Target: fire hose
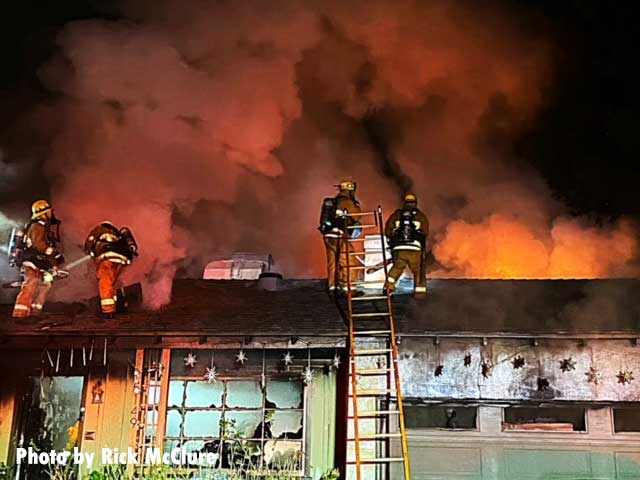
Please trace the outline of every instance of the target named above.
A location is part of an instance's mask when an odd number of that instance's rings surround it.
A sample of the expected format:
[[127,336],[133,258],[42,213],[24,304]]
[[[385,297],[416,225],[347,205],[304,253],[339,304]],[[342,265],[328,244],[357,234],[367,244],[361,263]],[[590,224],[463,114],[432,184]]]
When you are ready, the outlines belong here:
[[[90,255],[86,255],[66,265],[65,270],[63,270],[56,268],[52,268],[44,273],[51,276],[53,280],[62,279],[67,278],[70,274],[70,270],[71,270],[84,263],[92,257]],[[19,280],[15,281],[2,284],[2,288],[20,288],[22,282]]]

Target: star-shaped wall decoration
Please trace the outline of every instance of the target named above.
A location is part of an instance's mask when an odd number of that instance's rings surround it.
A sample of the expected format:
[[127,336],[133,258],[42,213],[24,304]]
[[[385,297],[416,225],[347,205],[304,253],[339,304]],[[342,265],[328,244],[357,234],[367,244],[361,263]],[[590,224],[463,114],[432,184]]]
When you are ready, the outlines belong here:
[[308,366],[306,366],[302,374],[302,378],[305,384],[305,385],[309,385],[314,382],[315,376],[315,371]]
[[549,380],[543,377],[538,377],[537,382],[537,390],[540,391],[545,391],[549,390],[550,386]]
[[621,370],[616,376],[618,380],[618,383],[621,384],[625,385],[632,382],[634,379],[633,372],[628,370],[624,370],[624,371]]
[[486,379],[487,378],[491,375],[491,373],[493,366],[491,362],[487,360],[483,360],[481,364],[481,372],[482,376]]
[[294,358],[289,351],[287,351],[282,360],[286,366],[288,366],[292,364]]
[[592,366],[588,369],[590,370],[584,373],[586,374],[588,383],[592,383],[596,385],[600,384],[601,378],[601,374],[598,369]]
[[185,366],[189,368],[193,368],[197,362],[197,357],[193,353],[189,353],[184,359]]
[[333,359],[332,362],[332,367],[336,369],[336,371],[339,367],[341,363],[340,355],[336,354]]
[[466,367],[470,367],[472,359],[471,353],[467,353],[464,358],[464,366]]
[[216,383],[217,381],[217,374],[216,367],[212,365],[211,367],[207,367],[206,372],[204,375],[204,379],[209,383]]
[[434,373],[435,376],[438,377],[442,375],[443,373],[443,365],[438,365],[435,370]]
[[524,358],[519,355],[515,357],[514,357],[511,362],[514,369],[519,369],[524,367],[525,363],[525,362]]
[[563,359],[559,363],[560,369],[564,372],[575,370],[576,362],[572,357],[571,357]]
[[240,349],[238,353],[236,355],[236,362],[242,364],[244,364],[247,359],[247,355],[245,353],[243,349]]

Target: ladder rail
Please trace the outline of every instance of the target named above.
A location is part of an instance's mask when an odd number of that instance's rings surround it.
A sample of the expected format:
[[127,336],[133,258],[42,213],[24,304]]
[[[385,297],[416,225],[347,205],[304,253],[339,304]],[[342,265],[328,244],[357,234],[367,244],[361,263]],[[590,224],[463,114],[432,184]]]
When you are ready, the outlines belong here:
[[[351,270],[350,266],[351,260],[349,253],[351,247],[349,241],[344,241],[345,257],[346,261],[347,285],[347,299],[349,324],[350,357],[349,364],[351,371],[351,379],[353,410],[353,421],[355,444],[356,470],[356,476],[357,480],[362,480],[360,450],[360,437],[358,417],[358,404],[356,366],[355,343],[355,338],[354,334],[355,328],[353,314],[351,278]],[[343,236],[345,240],[349,240],[346,234]],[[337,250],[340,252],[340,248]]]
[[[393,307],[390,293],[387,288],[387,302],[389,314],[389,323],[391,346],[392,351],[391,353],[393,365],[392,369],[395,377],[397,410],[399,411],[399,418],[401,438],[401,445],[404,461],[404,468],[405,480],[410,480],[411,476],[410,472],[409,453],[404,414],[404,408],[400,374],[399,370],[398,353],[395,328],[395,322],[393,316]],[[384,265],[387,264],[387,255],[384,240],[384,231],[382,215],[382,208],[378,206],[377,211],[377,215],[379,222],[380,234],[382,242],[382,253]],[[387,268],[383,268],[385,279],[385,285],[388,285],[388,272]]]

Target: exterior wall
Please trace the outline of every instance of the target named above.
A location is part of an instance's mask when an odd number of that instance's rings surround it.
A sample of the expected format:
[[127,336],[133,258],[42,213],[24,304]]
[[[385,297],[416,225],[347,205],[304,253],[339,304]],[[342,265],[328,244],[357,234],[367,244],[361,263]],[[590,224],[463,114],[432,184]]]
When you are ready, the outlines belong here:
[[591,479],[624,480],[640,478],[640,434],[613,434],[611,408],[587,409],[587,432],[502,432],[502,411],[501,407],[480,407],[478,414],[478,431],[452,431],[433,429],[411,429],[408,434],[413,480],[458,479],[496,480]]
[[307,455],[310,475],[313,480],[317,480],[328,470],[334,467],[335,463],[336,415],[336,390],[337,384],[335,370],[327,374],[319,375],[313,383],[308,387],[307,406]]
[[[81,441],[81,452],[86,453],[95,453],[93,469],[101,468],[101,451],[102,447],[117,448],[121,451],[125,451],[130,444],[130,435],[132,428],[130,420],[134,407],[133,380],[129,363],[134,357],[133,352],[115,352],[110,355],[108,371],[94,372],[88,374],[85,398],[85,416],[82,428]],[[92,404],[93,395],[92,390],[98,380],[102,382],[103,396],[103,404]],[[87,468],[82,467],[80,474],[88,473]]]
[[[402,337],[400,345],[400,364],[404,397],[427,399],[543,400],[640,402],[640,346],[635,346],[628,340],[587,340],[582,343],[574,339],[541,339],[538,346],[533,346],[530,340],[508,339],[488,339],[484,346],[481,338],[471,339],[441,338],[439,345],[435,345],[434,337]],[[630,371],[637,378],[626,384],[619,383],[617,376],[621,371]],[[597,369],[601,377],[598,384],[588,381],[586,374],[592,366]],[[565,358],[574,362],[574,369],[564,372],[560,369],[560,363]],[[544,391],[539,391],[537,381],[540,376],[549,380],[549,388]],[[522,357],[525,362],[523,368],[515,369],[511,362],[516,355]],[[492,366],[486,379],[482,374],[483,360]],[[443,365],[442,375],[435,376],[436,365]],[[471,354],[470,366],[464,366],[464,356]]]
[[8,465],[9,461],[10,449],[12,437],[12,425],[14,416],[15,404],[15,400],[16,382],[14,377],[10,375],[5,375],[3,379],[0,383],[0,464],[4,463]]

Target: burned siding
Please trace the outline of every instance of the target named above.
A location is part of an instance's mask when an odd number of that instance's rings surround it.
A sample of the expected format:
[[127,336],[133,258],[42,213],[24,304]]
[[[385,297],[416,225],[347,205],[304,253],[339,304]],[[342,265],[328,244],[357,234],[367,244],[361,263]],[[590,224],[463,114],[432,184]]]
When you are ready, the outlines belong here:
[[[535,347],[530,340],[504,339],[487,339],[484,346],[482,338],[472,339],[460,339],[442,338],[437,345],[433,338],[415,338],[403,337],[400,346],[400,365],[405,397],[421,399],[459,399],[524,401],[531,400],[546,400],[604,402],[640,401],[640,347],[627,340],[590,340],[586,341],[541,339]],[[626,373],[630,381],[624,382],[620,375]]]

